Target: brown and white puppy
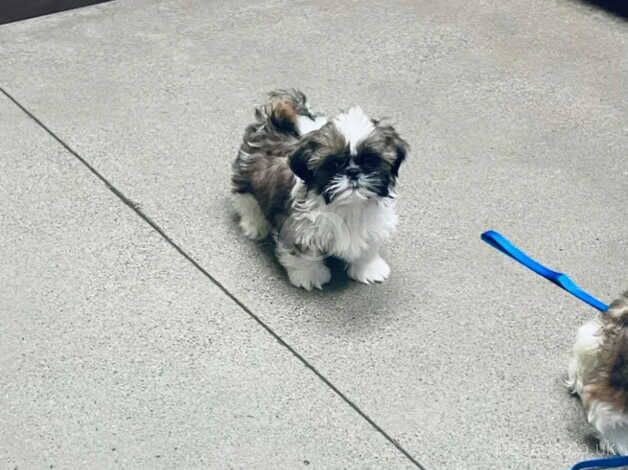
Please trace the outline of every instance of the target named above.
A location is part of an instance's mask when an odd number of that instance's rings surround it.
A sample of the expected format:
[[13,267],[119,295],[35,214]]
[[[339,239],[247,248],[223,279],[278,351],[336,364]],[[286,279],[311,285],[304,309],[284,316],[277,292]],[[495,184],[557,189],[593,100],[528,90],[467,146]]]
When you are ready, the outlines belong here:
[[253,239],[261,239],[271,233],[275,236],[277,258],[286,269],[290,280],[294,285],[305,289],[320,288],[331,279],[330,272],[323,262],[326,256],[335,256],[348,262],[348,276],[363,283],[382,282],[389,276],[390,267],[379,255],[380,246],[393,233],[397,220],[394,208],[395,188],[399,167],[406,157],[408,146],[392,127],[371,119],[357,106],[331,119],[311,113],[304,94],[296,90],[280,90],[270,93],[267,104],[255,109],[256,122],[247,127],[239,153],[234,163],[232,180],[235,207],[240,216],[240,225],[245,235]]
[[598,433],[601,446],[606,451],[624,455],[628,454],[628,291],[609,306],[608,310],[585,324],[579,329],[574,349],[574,355],[570,363],[568,385],[572,391],[580,396],[586,412],[588,421]]

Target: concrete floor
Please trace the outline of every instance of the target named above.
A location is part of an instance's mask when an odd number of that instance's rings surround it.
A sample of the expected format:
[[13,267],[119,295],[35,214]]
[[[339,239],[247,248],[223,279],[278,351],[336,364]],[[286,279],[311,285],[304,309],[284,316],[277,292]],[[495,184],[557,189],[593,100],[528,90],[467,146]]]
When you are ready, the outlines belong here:
[[[560,469],[597,454],[578,402],[561,385],[576,329],[595,312],[479,241],[481,231],[496,228],[539,259],[570,274],[583,287],[607,302],[628,286],[628,78],[628,32],[623,21],[571,0],[533,0],[525,2],[407,1],[288,1],[126,0],[0,26],[0,87],[23,107],[0,94],[0,330],[0,468],[293,468]],[[263,92],[286,85],[304,89],[315,108],[331,113],[357,102],[373,116],[389,116],[413,149],[400,179],[400,230],[385,252],[394,274],[386,284],[370,287],[349,283],[340,273],[327,291],[308,293],[292,288],[266,247],[247,241],[238,233],[228,201],[228,175],[242,132]],[[116,195],[80,159],[115,187]]]

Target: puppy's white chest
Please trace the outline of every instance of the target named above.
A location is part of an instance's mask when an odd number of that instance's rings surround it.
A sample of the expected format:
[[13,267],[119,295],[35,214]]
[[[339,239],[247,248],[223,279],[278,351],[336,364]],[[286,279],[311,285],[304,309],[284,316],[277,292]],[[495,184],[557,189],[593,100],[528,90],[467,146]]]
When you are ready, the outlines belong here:
[[378,247],[393,233],[397,220],[393,201],[368,201],[337,206],[323,205],[297,215],[301,220],[297,237],[302,245],[314,248],[328,255],[336,256],[350,262],[362,257],[365,253]]

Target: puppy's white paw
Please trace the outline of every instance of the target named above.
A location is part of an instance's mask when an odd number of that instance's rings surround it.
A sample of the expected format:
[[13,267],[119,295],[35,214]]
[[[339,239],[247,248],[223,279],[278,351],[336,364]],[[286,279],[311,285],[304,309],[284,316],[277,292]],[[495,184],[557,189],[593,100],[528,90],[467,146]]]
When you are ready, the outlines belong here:
[[389,266],[383,258],[379,255],[365,262],[360,261],[350,264],[348,271],[348,276],[357,281],[367,284],[382,282],[386,280],[389,276],[391,271]]
[[254,240],[259,240],[267,237],[270,232],[271,228],[270,224],[264,215],[256,199],[250,194],[233,194],[233,204],[240,217],[239,224],[245,236]]
[[270,224],[264,219],[258,218],[254,220],[242,217],[239,224],[244,235],[248,238],[254,240],[261,240],[267,237],[270,232]]
[[296,269],[292,268],[287,270],[290,281],[294,286],[305,289],[309,291],[314,288],[318,289],[322,289],[323,285],[327,283],[331,280],[331,272],[323,263],[311,265],[310,267]]

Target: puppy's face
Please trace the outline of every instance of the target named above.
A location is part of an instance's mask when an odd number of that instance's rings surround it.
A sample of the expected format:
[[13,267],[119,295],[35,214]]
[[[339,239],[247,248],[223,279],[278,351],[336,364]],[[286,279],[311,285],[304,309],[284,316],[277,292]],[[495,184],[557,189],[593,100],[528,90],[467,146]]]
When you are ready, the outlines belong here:
[[339,203],[376,198],[390,197],[394,187],[400,166],[406,156],[408,148],[407,144],[391,126],[383,126],[367,117],[360,108],[352,108],[318,130],[306,135],[296,150],[290,157],[289,163],[293,172],[304,181],[308,188],[322,195],[327,204]]

